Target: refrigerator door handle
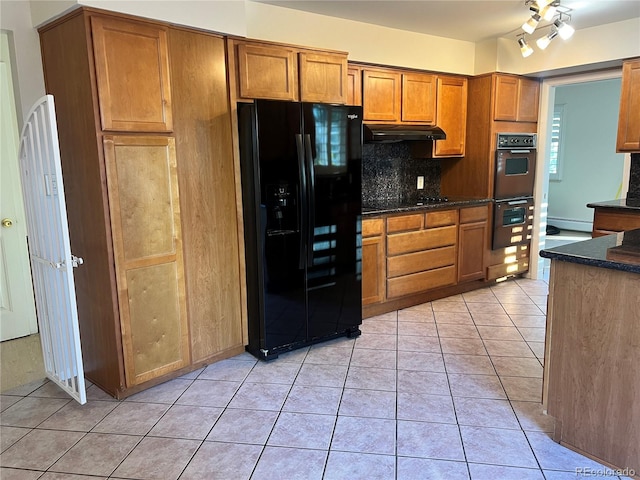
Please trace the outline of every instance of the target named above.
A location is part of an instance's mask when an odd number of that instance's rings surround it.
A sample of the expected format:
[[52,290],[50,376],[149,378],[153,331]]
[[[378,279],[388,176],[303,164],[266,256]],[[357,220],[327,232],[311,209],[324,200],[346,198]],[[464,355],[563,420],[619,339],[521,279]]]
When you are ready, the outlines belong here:
[[309,267],[313,266],[314,257],[313,259],[314,250],[313,247],[315,224],[315,173],[314,164],[311,146],[311,134],[305,134],[305,142],[304,142],[306,157],[308,167],[307,171],[308,177],[308,215],[307,232],[308,236],[307,249],[307,261]]
[[300,190],[300,207],[298,212],[300,229],[299,236],[299,268],[304,270],[305,264],[306,253],[305,248],[305,242],[308,235],[307,212],[308,211],[307,204],[307,178],[303,138],[301,134],[296,134],[296,140],[298,163],[298,167]]

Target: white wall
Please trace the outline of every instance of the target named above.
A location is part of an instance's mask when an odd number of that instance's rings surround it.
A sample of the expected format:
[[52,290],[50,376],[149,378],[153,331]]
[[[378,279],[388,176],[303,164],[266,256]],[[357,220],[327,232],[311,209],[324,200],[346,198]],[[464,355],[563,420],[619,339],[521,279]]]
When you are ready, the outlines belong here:
[[57,16],[68,8],[70,4],[77,4],[170,22],[176,24],[187,25],[212,31],[242,36],[246,36],[245,7],[245,0],[134,0],[130,1],[112,0],[81,0],[45,1],[31,0],[34,26],[38,26],[52,17]]
[[473,75],[475,44],[468,42],[421,34],[294,10],[261,3],[247,2],[247,33],[249,37],[307,46],[311,46],[349,52],[349,60],[396,66],[401,66],[428,70]]
[[17,88],[16,95],[19,128],[22,128],[23,119],[35,102],[45,94],[43,73],[40,53],[39,38],[37,32],[32,26],[29,3],[24,1],[13,1],[1,0],[0,5],[0,28],[9,32],[13,40],[13,45],[15,53],[14,64]]
[[[563,137],[562,180],[549,182],[547,223],[565,228],[571,227],[577,230],[591,231],[594,210],[585,206],[590,202],[612,200],[624,190],[623,181],[624,155],[616,153],[616,140],[621,80],[618,78],[574,85],[558,86],[555,90],[555,104],[565,104],[565,117]],[[576,222],[565,227],[558,219]]]

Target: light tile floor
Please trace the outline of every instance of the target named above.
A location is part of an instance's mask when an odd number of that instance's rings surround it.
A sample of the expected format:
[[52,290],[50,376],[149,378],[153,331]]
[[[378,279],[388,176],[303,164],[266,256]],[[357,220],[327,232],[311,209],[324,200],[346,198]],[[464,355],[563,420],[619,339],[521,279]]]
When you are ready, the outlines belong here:
[[258,362],[245,353],[117,402],[93,385],[88,388],[88,403],[81,407],[67,397],[50,382],[27,385],[2,394],[0,476],[3,480],[22,479],[207,479],[239,480],[382,479],[562,480],[582,477],[575,470],[605,471],[602,466],[553,442],[549,435],[554,422],[542,413],[541,390],[547,284],[543,281],[520,279],[364,320],[361,337],[355,340],[338,339],[285,354],[271,363]]

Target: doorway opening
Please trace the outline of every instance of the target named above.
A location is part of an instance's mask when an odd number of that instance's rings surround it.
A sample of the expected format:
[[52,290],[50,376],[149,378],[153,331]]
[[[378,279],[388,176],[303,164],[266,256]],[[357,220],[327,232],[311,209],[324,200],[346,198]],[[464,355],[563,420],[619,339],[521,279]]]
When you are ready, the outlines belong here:
[[[621,68],[610,70],[545,79],[541,88],[541,103],[539,123],[538,162],[535,187],[536,211],[535,223],[540,227],[533,232],[530,278],[543,278],[549,262],[539,256],[539,250],[558,245],[559,237],[547,236],[547,225],[556,226],[566,239],[565,243],[590,238],[592,214],[586,207],[586,203],[624,197],[628,188],[630,165],[630,155],[616,154],[615,149]],[[566,161],[566,165],[553,165],[550,172],[550,161],[556,153],[558,129],[557,105],[564,105],[565,122],[559,126],[565,132],[564,143],[564,159],[560,155],[559,162]],[[597,169],[608,169],[607,178],[616,177],[614,188],[599,181],[602,176]],[[598,105],[600,88],[607,96],[607,108]],[[610,161],[601,157],[621,156],[622,161]],[[584,181],[590,182],[597,187],[588,188]],[[593,142],[597,142],[598,153],[594,153]],[[589,163],[596,166],[590,170]],[[573,114],[573,125],[569,123]],[[580,123],[585,123],[581,131]],[[607,198],[598,197],[604,194]]]

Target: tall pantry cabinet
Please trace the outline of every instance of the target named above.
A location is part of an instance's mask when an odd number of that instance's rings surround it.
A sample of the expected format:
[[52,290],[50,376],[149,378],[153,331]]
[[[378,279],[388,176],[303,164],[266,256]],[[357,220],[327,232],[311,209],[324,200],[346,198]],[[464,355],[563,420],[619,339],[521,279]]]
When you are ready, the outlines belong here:
[[118,399],[216,360],[243,352],[245,343],[241,297],[241,240],[238,230],[237,186],[233,156],[224,38],[217,36],[83,7],[39,29],[47,93],[53,94],[55,99],[72,250],[86,261],[75,272],[81,340],[86,377]]

